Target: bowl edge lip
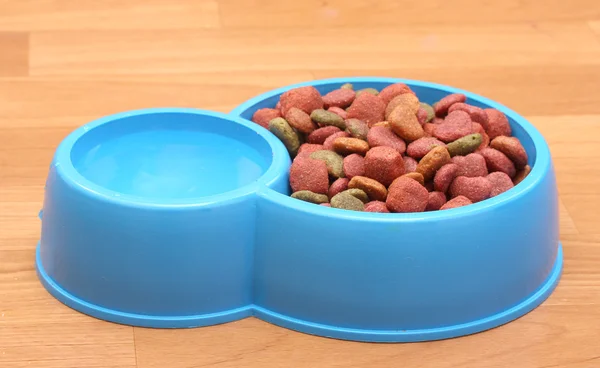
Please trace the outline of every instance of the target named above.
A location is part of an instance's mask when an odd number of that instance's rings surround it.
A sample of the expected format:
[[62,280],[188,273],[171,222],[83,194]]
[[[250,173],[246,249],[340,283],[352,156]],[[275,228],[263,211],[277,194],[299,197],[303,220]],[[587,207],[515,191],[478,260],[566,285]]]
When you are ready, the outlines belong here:
[[398,83],[442,90],[451,93],[461,93],[466,95],[468,99],[476,100],[501,111],[522,127],[532,141],[536,151],[536,159],[527,177],[519,184],[507,191],[489,199],[466,206],[440,211],[434,211],[414,213],[377,213],[349,211],[316,205],[297,200],[268,188],[260,187],[259,196],[271,202],[287,208],[317,216],[330,217],[339,219],[384,222],[436,220],[451,217],[460,217],[479,214],[483,212],[519,199],[539,187],[552,169],[550,150],[545,140],[539,131],[521,115],[504,105],[481,95],[455,87],[427,81],[398,78],[371,76],[350,76],[332,78],[318,79],[292,84],[267,91],[248,100],[235,107],[229,114],[247,121],[242,115],[245,111],[266,99],[271,98],[293,88],[308,86],[315,86],[361,82],[366,83],[372,82],[393,84]]
[[[266,186],[284,173],[289,167],[289,156],[282,142],[261,127],[244,119],[233,116],[229,114],[190,107],[151,107],[124,111],[104,116],[90,121],[77,128],[67,135],[60,143],[55,152],[51,165],[56,167],[57,175],[61,177],[62,181],[71,188],[85,195],[101,201],[132,207],[162,209],[180,209],[219,206],[237,202],[254,194],[259,186]],[[95,183],[84,176],[75,168],[71,159],[71,152],[76,143],[86,134],[103,125],[128,117],[163,113],[175,113],[199,115],[225,120],[239,125],[254,132],[264,140],[271,150],[271,163],[259,178],[248,184],[226,192],[207,196],[179,198],[166,198],[131,195],[112,190]]]

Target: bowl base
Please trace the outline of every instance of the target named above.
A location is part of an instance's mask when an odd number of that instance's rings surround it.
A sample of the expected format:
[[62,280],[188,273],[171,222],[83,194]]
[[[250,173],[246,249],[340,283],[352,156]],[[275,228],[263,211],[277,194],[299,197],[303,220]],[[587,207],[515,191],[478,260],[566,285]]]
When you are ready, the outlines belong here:
[[309,334],[345,340],[372,342],[414,342],[447,339],[477,333],[494,328],[514,320],[528,313],[537,307],[550,296],[560,280],[563,264],[563,252],[562,245],[559,241],[557,256],[552,271],[544,283],[538,288],[536,292],[517,305],[500,313],[478,320],[458,325],[419,330],[369,330],[342,328],[309,322],[285,316],[255,305],[251,305],[222,312],[201,315],[183,316],[154,316],[134,314],[112,310],[88,303],[74,296],[59,286],[47,275],[41,263],[39,242],[36,251],[36,271],[41,282],[48,292],[62,303],[80,312],[100,319],[122,324],[142,327],[163,328],[189,328],[220,324],[253,316],[270,323],[286,328]]

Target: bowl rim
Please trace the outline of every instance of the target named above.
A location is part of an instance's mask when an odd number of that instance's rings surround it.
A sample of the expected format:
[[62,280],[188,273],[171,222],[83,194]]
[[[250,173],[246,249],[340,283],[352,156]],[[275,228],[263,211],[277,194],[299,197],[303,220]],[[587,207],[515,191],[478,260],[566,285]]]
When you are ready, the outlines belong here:
[[412,213],[378,213],[351,211],[316,205],[292,198],[269,188],[260,189],[258,195],[269,201],[287,208],[307,213],[313,216],[332,217],[339,219],[382,222],[388,221],[393,222],[400,220],[407,222],[429,220],[437,220],[450,217],[454,218],[479,214],[510,203],[521,198],[539,186],[551,169],[551,157],[548,145],[539,131],[529,122],[525,118],[506,106],[485,97],[466,90],[432,82],[400,78],[393,78],[372,76],[346,77],[320,79],[292,84],[265,92],[246,101],[234,108],[229,114],[247,121],[241,115],[263,101],[281,94],[293,88],[308,86],[320,86],[334,84],[341,85],[345,83],[404,83],[408,85],[441,90],[447,93],[463,93],[468,99],[475,100],[501,111],[516,123],[522,127],[533,143],[536,155],[535,160],[531,167],[531,171],[523,181],[509,190],[497,196],[470,205],[447,210]]
[[[176,208],[183,209],[225,204],[253,194],[261,184],[266,186],[281,175],[282,171],[288,170],[287,150],[281,141],[265,129],[255,124],[228,114],[195,108],[177,107],[157,107],[131,110],[109,115],[93,120],[77,128],[64,138],[56,150],[52,163],[57,168],[57,174],[61,176],[64,182],[72,188],[95,199],[126,206],[161,208]],[[73,164],[71,157],[72,150],[79,140],[85,135],[104,125],[126,118],[163,113],[170,113],[189,114],[220,119],[239,125],[254,132],[264,140],[271,150],[270,164],[260,177],[254,181],[238,188],[225,192],[206,196],[177,198],[169,198],[142,196],[124,193],[107,188],[92,181],[81,174]]]

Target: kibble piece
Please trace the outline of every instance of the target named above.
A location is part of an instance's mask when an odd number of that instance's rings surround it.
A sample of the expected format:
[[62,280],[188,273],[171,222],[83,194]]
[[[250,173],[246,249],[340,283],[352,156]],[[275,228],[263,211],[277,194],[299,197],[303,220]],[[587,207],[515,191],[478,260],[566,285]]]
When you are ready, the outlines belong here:
[[367,137],[367,141],[370,147],[387,146],[395,149],[398,153],[403,154],[406,150],[406,143],[402,139],[392,132],[390,128],[382,126],[373,126],[369,131]]
[[404,174],[404,162],[401,155],[397,151],[390,147],[384,146],[370,148],[365,157],[365,172],[363,176],[371,178],[379,182],[385,186],[389,186],[395,179]]
[[311,112],[310,117],[313,121],[323,126],[334,126],[342,130],[346,128],[344,120],[338,115],[332,112],[321,109],[317,109]]
[[[388,119],[393,110],[399,106],[403,106],[406,109],[413,112],[415,114],[419,111],[420,105],[418,98],[414,94],[410,93],[406,93],[395,96],[388,104],[385,111],[385,118]],[[381,93],[379,98],[382,98]]]
[[464,111],[456,110],[447,115],[443,123],[434,125],[433,136],[444,142],[452,142],[471,133],[472,131],[472,122],[468,114]]
[[511,136],[512,131],[508,120],[505,114],[496,109],[490,108],[488,109],[484,109],[487,115],[488,119],[487,123],[481,123],[489,137],[492,140],[498,136],[504,135],[505,136]]
[[482,124],[486,124],[488,120],[487,115],[484,110],[478,107],[464,103],[456,103],[451,105],[448,111],[449,113],[455,110],[459,110],[464,111],[468,113],[472,121],[478,123]]
[[366,154],[370,147],[366,141],[357,138],[343,137],[338,137],[333,143],[333,147],[334,151],[342,155],[347,155],[355,153],[362,155]]
[[369,93],[362,93],[357,96],[351,106],[347,110],[347,115],[348,119],[356,118],[365,122],[371,127],[375,124],[384,120],[385,104],[380,98]]
[[528,161],[528,157],[527,153],[522,145],[516,137],[498,136],[492,140],[489,147],[496,149],[501,152],[505,154],[514,164],[516,169],[521,169],[526,166]]
[[489,146],[490,142],[489,136],[488,136],[483,127],[481,124],[473,122],[472,124],[473,128],[472,133],[479,133],[482,137],[482,142],[478,148],[477,147],[476,152],[481,150]]
[[457,196],[449,201],[440,208],[440,210],[444,210],[466,206],[472,204],[472,203],[467,197],[463,196]]
[[364,207],[365,212],[384,213],[389,213],[389,211],[386,206],[385,202],[379,201],[372,201],[365,204],[365,209]]
[[418,182],[422,185],[426,185],[425,184],[424,178],[422,174],[417,172],[410,172],[412,173],[407,173],[401,176],[405,177],[410,178]]
[[415,180],[407,177],[399,177],[390,185],[386,202],[387,208],[392,212],[421,212],[425,210],[428,202],[429,194],[426,188]]
[[426,207],[426,211],[433,211],[438,210],[447,202],[445,193],[440,192],[438,191],[434,191],[429,193],[428,202]]
[[373,179],[363,176],[354,176],[348,184],[348,188],[355,188],[360,189],[366,193],[371,200],[385,201],[387,194],[387,190],[385,186],[377,181]]
[[402,83],[396,83],[388,86],[384,88],[379,92],[379,96],[384,102],[386,104],[390,103],[393,99],[399,95],[406,94],[415,94],[406,84]]
[[325,150],[334,150],[334,143],[337,138],[344,137],[349,137],[349,133],[348,133],[344,131],[340,131],[338,132],[333,134],[328,137],[323,144]]
[[280,98],[281,111],[284,116],[291,107],[296,107],[309,114],[314,110],[323,108],[322,96],[316,88],[312,86],[305,86],[292,89],[283,93]]
[[291,107],[285,115],[285,120],[294,128],[298,131],[304,133],[311,133],[317,128],[307,113],[295,107]]
[[516,169],[512,161],[503,153],[498,150],[491,148],[486,148],[479,153],[484,157],[489,172],[501,171],[505,173],[512,178],[516,175]]
[[443,146],[437,146],[428,152],[420,161],[417,166],[416,171],[422,174],[426,182],[432,179],[439,168],[450,162],[451,159],[447,149]]
[[404,156],[403,159],[405,168],[405,172],[408,173],[415,172],[418,164],[418,162],[414,159],[413,158],[408,156]]
[[297,153],[297,157],[301,156],[302,155],[307,155],[309,156],[314,152],[320,151],[324,149],[323,146],[324,145],[316,144],[305,143],[300,146],[300,147]]
[[452,162],[458,166],[456,176],[476,177],[480,176],[484,176],[488,175],[488,171],[487,166],[485,159],[481,154],[477,153],[472,153],[466,156],[456,156],[452,158]]
[[352,84],[350,83],[347,83],[343,84],[340,88],[344,89],[348,89],[353,90],[354,88]]
[[427,103],[421,102],[419,106],[427,112],[427,118],[426,122],[428,123],[432,121],[432,120],[435,116],[435,113],[433,107]]
[[479,133],[469,134],[452,142],[447,145],[448,152],[450,153],[451,157],[459,155],[464,156],[469,154],[475,151],[481,145],[482,141],[482,136]]
[[329,175],[335,178],[340,178],[344,176],[343,165],[343,157],[336,153],[332,151],[328,150],[321,150],[311,154],[309,158],[323,161],[326,163]]
[[513,179],[514,186],[518,184],[525,179],[530,172],[531,171],[531,167],[528,165],[527,164],[524,168],[518,171]]
[[307,190],[302,190],[300,191],[295,192],[290,196],[293,197],[293,198],[312,203],[318,204],[325,203],[329,202],[329,197],[328,199],[327,195],[315,193]]
[[341,131],[339,128],[332,126],[328,126],[317,129],[308,135],[307,142],[313,144],[324,144],[325,140],[330,136]]
[[356,97],[359,97],[359,95],[367,93],[372,95],[376,96],[380,93],[379,92],[377,89],[373,88],[365,88],[356,92]]
[[486,178],[492,185],[492,189],[490,194],[490,198],[496,196],[514,187],[514,185],[511,179],[508,175],[503,172],[498,171],[489,174]]
[[440,168],[436,173],[433,180],[434,186],[435,191],[446,193],[450,185],[454,179],[457,175],[458,165],[452,163],[448,163]]
[[300,144],[300,140],[298,135],[285,119],[281,118],[275,118],[269,122],[269,130],[283,142],[288,151],[291,156],[295,156],[299,148]]
[[281,117],[280,111],[276,109],[267,108],[263,108],[256,111],[253,115],[251,119],[254,123],[258,124],[267,129],[270,121],[276,118]]
[[361,120],[355,119],[347,119],[346,122],[346,130],[352,137],[364,140],[366,141],[369,132],[369,128],[367,124]]
[[466,97],[464,94],[460,94],[451,94],[446,96],[434,104],[433,106],[436,116],[443,117],[447,114],[449,109],[453,104],[458,103],[463,103],[466,101]]
[[345,108],[351,105],[355,98],[356,93],[353,90],[340,88],[341,89],[334,90],[330,92],[323,96],[323,102],[326,108],[330,107],[334,107]]
[[474,177],[472,178],[468,177],[460,176],[455,178],[450,186],[449,190],[451,197],[464,196],[474,203],[484,200],[490,197],[492,189],[492,184],[484,177]]
[[331,107],[327,109],[327,111],[335,113],[343,119],[347,119],[347,113],[344,109],[337,107]]
[[432,149],[437,146],[444,146],[446,144],[433,137],[423,137],[410,143],[407,147],[407,152],[406,150],[407,155],[416,159],[419,159],[423,157]]
[[361,200],[346,192],[342,192],[334,196],[330,201],[331,207],[341,209],[359,211],[364,211],[364,204]]
[[343,168],[345,175],[349,180],[356,176],[363,176],[365,172],[365,166],[364,157],[360,155],[356,154],[352,154],[347,156],[343,159]]
[[364,203],[365,203],[369,202],[369,198],[366,192],[360,189],[356,188],[350,188],[343,192],[347,193],[357,198],[363,202]]
[[329,188],[328,193],[329,198],[333,197],[337,194],[342,192],[348,189],[349,178],[339,178],[333,182]]
[[389,120],[392,131],[401,138],[407,141],[411,142],[423,137],[424,133],[422,126],[419,123],[415,114],[411,111],[403,106],[399,106],[390,113]]
[[305,190],[320,194],[327,194],[329,187],[329,177],[327,167],[325,162],[308,158],[301,158],[303,159],[294,160],[290,168],[289,181],[293,192]]

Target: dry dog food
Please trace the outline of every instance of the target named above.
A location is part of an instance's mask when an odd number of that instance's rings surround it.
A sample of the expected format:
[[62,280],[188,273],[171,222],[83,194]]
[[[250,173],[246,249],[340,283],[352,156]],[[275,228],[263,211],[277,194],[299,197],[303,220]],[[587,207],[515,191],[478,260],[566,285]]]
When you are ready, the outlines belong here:
[[472,105],[464,94],[450,94],[437,101],[423,101],[404,83],[391,84],[380,91],[373,88],[365,88],[355,91],[353,84],[347,83],[323,95],[313,86],[292,89],[282,94],[276,106],[257,110],[251,120],[268,129],[283,142],[293,160],[289,174],[289,180],[293,198],[318,205],[348,210],[384,213],[393,212],[415,212],[444,210],[470,205],[499,195],[523,181],[531,170],[527,153],[519,139],[513,136],[508,118],[499,110]]

